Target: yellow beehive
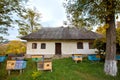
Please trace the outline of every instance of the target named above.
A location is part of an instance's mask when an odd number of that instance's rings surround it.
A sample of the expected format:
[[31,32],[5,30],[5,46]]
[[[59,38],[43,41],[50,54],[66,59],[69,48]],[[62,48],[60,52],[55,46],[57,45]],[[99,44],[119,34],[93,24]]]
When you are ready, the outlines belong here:
[[44,56],[42,55],[33,55],[30,57],[35,58],[42,58]]
[[11,70],[15,68],[15,65],[16,61],[14,60],[8,60],[7,63],[6,69],[9,70]]
[[82,61],[82,58],[76,58],[73,60],[78,61]]
[[73,54],[72,56],[73,60],[77,63],[77,61],[82,61],[83,57],[82,59],[82,54]]
[[52,70],[52,62],[50,61],[44,61],[44,68],[43,66],[44,70]]

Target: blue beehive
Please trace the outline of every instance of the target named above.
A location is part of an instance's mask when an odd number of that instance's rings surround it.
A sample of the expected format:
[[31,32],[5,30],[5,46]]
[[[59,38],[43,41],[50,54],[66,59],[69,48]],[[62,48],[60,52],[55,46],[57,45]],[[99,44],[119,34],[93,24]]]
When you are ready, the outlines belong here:
[[25,69],[26,67],[26,61],[23,61],[22,69]]
[[16,61],[15,65],[15,69],[22,69],[26,68],[26,61],[20,60],[22,61],[18,60],[20,61]]
[[22,69],[22,61],[16,61],[15,66],[14,70],[15,69]]
[[4,62],[7,57],[5,56],[0,56],[0,62]]
[[99,61],[101,59],[97,57],[96,58],[96,54],[90,54],[92,55],[88,55],[88,60],[93,61]]
[[120,60],[120,55],[116,55],[116,60]]

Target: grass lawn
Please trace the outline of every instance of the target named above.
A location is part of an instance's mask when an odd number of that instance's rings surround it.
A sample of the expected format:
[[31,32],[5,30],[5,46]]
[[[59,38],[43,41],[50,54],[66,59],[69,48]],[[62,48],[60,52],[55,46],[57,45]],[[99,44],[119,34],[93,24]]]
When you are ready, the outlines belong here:
[[20,74],[19,75],[19,71],[13,71],[12,70],[11,75],[7,75],[6,66],[6,62],[1,64],[0,69],[0,80],[120,80],[120,63],[118,63],[118,72],[119,72],[117,76],[116,77],[112,77],[104,74],[103,67],[104,69],[104,63],[100,62],[91,62],[87,60],[83,60],[83,62],[80,62],[76,64],[71,58],[66,58],[62,59],[57,59],[53,60],[53,72],[47,71],[40,71],[41,75],[37,77],[35,78],[37,79],[33,79],[32,75],[34,71],[37,73],[38,73],[35,63],[31,60],[29,59],[27,62],[27,67],[24,71],[24,73]]

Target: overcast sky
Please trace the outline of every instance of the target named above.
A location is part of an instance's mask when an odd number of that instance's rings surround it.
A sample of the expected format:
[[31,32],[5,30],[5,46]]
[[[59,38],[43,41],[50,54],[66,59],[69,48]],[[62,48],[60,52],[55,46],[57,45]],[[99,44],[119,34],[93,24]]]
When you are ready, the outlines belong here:
[[[32,8],[34,7],[42,14],[41,17],[41,22],[39,23],[41,23],[43,27],[57,27],[62,26],[64,20],[65,22],[66,20],[66,15],[65,10],[63,6],[63,1],[65,0],[28,0],[30,1],[28,5]],[[18,34],[17,28],[16,28],[9,30],[9,34],[11,34],[5,38],[7,38],[11,40],[18,39],[15,37],[19,35]]]

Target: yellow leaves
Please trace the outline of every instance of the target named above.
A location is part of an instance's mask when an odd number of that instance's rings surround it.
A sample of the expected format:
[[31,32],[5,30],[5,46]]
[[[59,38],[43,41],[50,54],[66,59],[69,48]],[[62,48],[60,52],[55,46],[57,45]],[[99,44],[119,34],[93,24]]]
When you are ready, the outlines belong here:
[[36,80],[37,80],[38,77],[41,76],[41,72],[39,71],[33,71],[32,76],[33,79]]
[[20,41],[13,41],[9,42],[7,46],[7,50],[6,53],[8,54],[12,53],[16,54],[25,53],[26,51],[26,47],[25,43],[24,43]]
[[103,27],[106,29],[109,28],[109,24],[105,24]]
[[120,46],[120,30],[119,26],[116,30],[117,38],[117,42]]
[[0,45],[0,54],[5,54],[6,52],[6,45]]
[[106,29],[109,28],[109,24],[105,24],[105,25],[98,27],[96,31],[97,33],[104,34],[105,36],[106,32]]

